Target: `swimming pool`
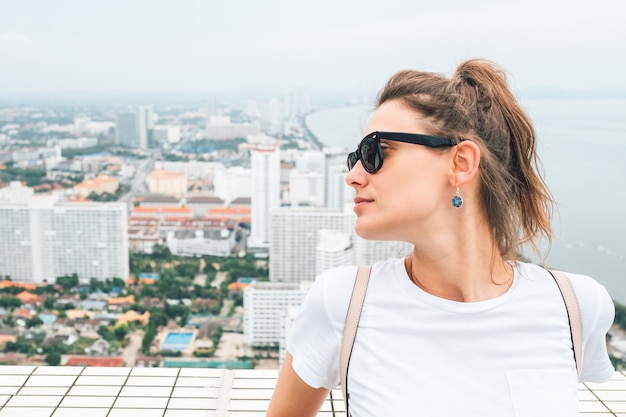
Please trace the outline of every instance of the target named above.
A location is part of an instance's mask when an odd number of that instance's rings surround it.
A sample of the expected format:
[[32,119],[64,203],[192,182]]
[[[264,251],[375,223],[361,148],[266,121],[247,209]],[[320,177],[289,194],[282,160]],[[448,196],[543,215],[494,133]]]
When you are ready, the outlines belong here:
[[193,338],[194,334],[191,332],[169,332],[166,337],[162,345],[161,349],[166,350],[178,352],[183,350],[187,348],[191,342]]
[[254,365],[252,361],[245,360],[231,361],[226,360],[222,361],[216,360],[191,360],[173,359],[163,358],[164,367],[177,368],[207,368],[230,369],[254,369]]

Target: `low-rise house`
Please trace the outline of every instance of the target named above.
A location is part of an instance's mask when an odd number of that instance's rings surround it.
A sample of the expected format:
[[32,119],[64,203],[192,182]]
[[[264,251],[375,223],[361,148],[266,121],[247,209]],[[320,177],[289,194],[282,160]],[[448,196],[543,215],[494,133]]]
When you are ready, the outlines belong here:
[[116,178],[108,176],[103,174],[94,179],[88,179],[79,184],[75,185],[74,188],[75,193],[83,197],[84,198],[88,197],[91,193],[100,194],[105,193],[114,194],[119,186],[119,182]]
[[17,298],[21,301],[23,306],[30,306],[35,307],[41,304],[42,299],[43,298],[26,290],[17,294],[16,297]]
[[181,304],[186,305],[184,306],[190,307],[192,303],[192,300],[187,298],[183,299],[166,299],[167,304],[171,306],[175,306]]
[[107,307],[108,303],[106,300],[99,300],[85,299],[87,300],[82,300],[78,305],[79,308],[84,310],[95,311],[99,311]]
[[85,354],[93,356],[105,356],[109,354],[110,348],[110,344],[107,340],[100,338],[90,346],[85,349]]
[[147,325],[149,321],[150,315],[150,311],[145,311],[142,315],[133,310],[129,310],[119,318],[118,323],[122,322],[129,323],[134,322],[138,322],[143,325]]
[[124,366],[124,359],[121,357],[106,357],[84,356],[71,356],[66,359],[64,365],[69,366],[78,366],[101,367],[120,367]]
[[194,352],[200,354],[207,354],[211,352],[212,352],[213,347],[213,343],[211,339],[205,338],[203,339],[196,339],[195,341],[194,348],[195,346]]
[[141,299],[140,304],[144,308],[148,309],[151,307],[155,307],[160,309],[164,309],[164,305],[163,301],[159,298],[155,297],[150,297],[152,298],[145,298]]
[[44,340],[43,344],[47,346],[54,345],[62,344],[68,346],[72,345],[74,343],[79,339],[79,335],[77,331],[72,328],[66,327],[56,331],[54,334],[50,335]]
[[127,310],[131,305],[135,304],[135,298],[133,294],[123,297],[113,297],[108,300],[108,309],[114,311]]
[[76,330],[80,333],[91,333],[96,332],[101,324],[100,320],[94,318],[82,317],[84,318],[79,318],[68,320],[66,323],[67,326],[72,328]]
[[6,328],[0,328],[0,346],[4,346],[5,343],[10,342],[14,343],[17,339],[18,332],[17,330],[13,328],[9,328],[5,327]]
[[140,353],[136,355],[135,367],[158,367],[162,365],[162,356],[158,355],[154,356],[147,356]]
[[78,309],[73,309],[71,310],[67,310],[65,311],[67,319],[72,320],[82,318],[92,318],[95,316],[95,312],[86,310]]
[[22,320],[27,320],[31,318],[35,315],[31,310],[23,308],[18,308],[20,309],[16,309],[13,313],[13,317],[16,321],[21,319]]

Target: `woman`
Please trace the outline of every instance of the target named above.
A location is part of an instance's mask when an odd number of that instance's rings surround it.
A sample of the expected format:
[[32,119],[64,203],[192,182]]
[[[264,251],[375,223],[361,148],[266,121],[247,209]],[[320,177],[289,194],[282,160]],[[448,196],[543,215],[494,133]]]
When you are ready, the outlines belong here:
[[[410,415],[455,417],[578,416],[578,381],[567,314],[559,289],[546,269],[515,260],[522,246],[553,235],[550,220],[553,199],[537,171],[538,160],[533,126],[509,90],[503,70],[488,61],[472,60],[462,63],[450,79],[437,74],[405,70],[394,75],[379,94],[377,106],[365,129],[366,135],[356,151],[349,155],[346,182],[355,189],[356,234],[366,239],[407,241],[413,245],[413,253],[405,259],[391,259],[374,264],[350,361],[348,380],[350,413],[353,417]],[[267,413],[268,417],[315,416],[329,391],[339,383],[339,352],[347,308],[356,274],[356,267],[341,267],[323,273],[310,290],[290,333],[285,360]],[[613,302],[604,288],[587,276],[568,274],[578,298],[583,322],[583,357],[580,381],[604,382],[615,373],[607,354],[605,338],[614,316]]]

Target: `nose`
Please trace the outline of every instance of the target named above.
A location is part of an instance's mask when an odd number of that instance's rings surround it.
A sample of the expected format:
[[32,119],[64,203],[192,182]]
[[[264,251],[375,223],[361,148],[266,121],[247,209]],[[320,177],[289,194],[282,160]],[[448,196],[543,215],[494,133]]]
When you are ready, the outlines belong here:
[[359,159],[353,167],[347,173],[345,177],[345,181],[348,186],[355,188],[363,186],[367,179],[367,173],[363,167],[361,160]]

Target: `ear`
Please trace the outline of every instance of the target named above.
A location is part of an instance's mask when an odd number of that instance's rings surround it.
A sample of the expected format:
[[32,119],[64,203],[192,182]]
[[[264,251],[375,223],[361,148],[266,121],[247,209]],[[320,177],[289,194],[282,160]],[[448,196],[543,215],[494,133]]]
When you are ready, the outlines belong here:
[[469,183],[479,176],[479,166],[481,157],[481,153],[480,149],[476,143],[468,140],[459,143],[455,148],[456,151],[453,158],[453,173],[451,180],[453,186],[461,186]]

